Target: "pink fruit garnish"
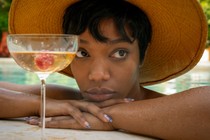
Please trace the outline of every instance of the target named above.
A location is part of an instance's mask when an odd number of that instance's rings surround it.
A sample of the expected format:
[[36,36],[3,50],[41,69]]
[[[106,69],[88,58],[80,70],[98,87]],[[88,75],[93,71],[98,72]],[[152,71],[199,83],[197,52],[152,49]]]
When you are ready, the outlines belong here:
[[53,65],[54,61],[54,56],[52,54],[46,53],[41,53],[43,54],[38,54],[36,55],[34,60],[35,64],[39,69],[44,70],[48,69],[49,67]]

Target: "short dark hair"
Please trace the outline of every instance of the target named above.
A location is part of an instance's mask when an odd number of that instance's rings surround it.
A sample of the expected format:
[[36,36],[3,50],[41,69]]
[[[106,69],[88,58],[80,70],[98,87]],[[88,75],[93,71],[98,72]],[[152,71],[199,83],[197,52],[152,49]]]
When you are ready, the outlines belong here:
[[[136,38],[139,46],[140,54],[140,63],[142,63],[144,59],[145,54],[148,44],[151,40],[151,36],[152,32],[151,25],[148,18],[144,12],[140,9],[134,5],[124,0],[81,0],[73,4],[68,7],[65,12],[63,26],[63,30],[65,34],[75,34],[79,35],[83,33],[87,28],[93,37],[97,40],[102,42],[106,42],[107,38],[100,33],[99,25],[102,20],[111,18],[114,22],[118,31],[122,38],[130,42],[133,42]],[[132,32],[131,36],[135,39],[131,40],[128,36],[125,30],[126,26]]]

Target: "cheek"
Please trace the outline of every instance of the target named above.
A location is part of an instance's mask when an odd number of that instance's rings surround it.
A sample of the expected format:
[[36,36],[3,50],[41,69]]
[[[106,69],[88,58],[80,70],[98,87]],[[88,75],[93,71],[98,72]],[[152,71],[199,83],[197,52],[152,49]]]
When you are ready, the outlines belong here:
[[127,96],[134,87],[138,87],[139,85],[139,70],[138,66],[134,63],[129,63],[129,65],[120,66],[122,67],[117,71],[115,71],[115,72],[114,75],[115,73],[114,79],[115,77],[116,86],[121,93],[125,96]]
[[71,64],[71,70],[75,80],[76,80],[77,83],[79,88],[81,89],[82,87],[82,85],[84,85],[86,77],[87,77],[87,71],[88,70],[84,69],[83,65],[79,65],[77,62],[77,60],[74,60]]
[[128,67],[124,67],[124,69],[122,66],[123,72],[121,76],[120,75],[121,80],[125,81],[128,85],[132,84],[138,81],[139,74],[139,70],[137,66],[135,65],[137,64],[134,64],[130,63]]
[[118,77],[123,79],[120,79],[124,81],[128,84],[132,84],[136,82],[136,81],[139,82],[139,59],[138,50],[134,51],[136,52],[132,52],[132,53],[126,62],[121,65],[120,66],[120,71],[116,72],[116,74],[121,72],[121,77]]

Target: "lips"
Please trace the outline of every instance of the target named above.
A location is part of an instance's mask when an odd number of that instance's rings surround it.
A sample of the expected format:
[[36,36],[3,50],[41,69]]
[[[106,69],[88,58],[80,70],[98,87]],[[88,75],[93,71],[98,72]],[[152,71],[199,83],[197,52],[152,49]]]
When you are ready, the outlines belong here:
[[91,88],[87,90],[86,89],[84,96],[89,100],[94,101],[98,101],[96,102],[100,101],[104,101],[110,99],[112,99],[115,94],[115,91],[109,88],[103,88],[93,87],[95,88]]

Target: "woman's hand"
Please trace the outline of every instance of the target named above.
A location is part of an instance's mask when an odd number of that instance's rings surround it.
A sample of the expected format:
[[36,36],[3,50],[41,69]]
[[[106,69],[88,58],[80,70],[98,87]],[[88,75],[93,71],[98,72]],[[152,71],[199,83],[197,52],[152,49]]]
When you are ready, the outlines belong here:
[[[87,112],[87,113],[91,114],[101,121],[105,123],[110,122],[112,122],[112,118],[106,114],[104,112],[101,108],[102,108],[114,105],[121,103],[125,103],[133,101],[132,99],[126,98],[124,99],[113,99],[98,103],[89,102],[82,100],[61,100],[47,99],[46,104],[46,117],[59,116],[68,116],[74,119],[74,121],[76,121],[84,128],[90,128],[90,124],[89,123],[86,119],[83,112]],[[34,120],[34,118],[28,120],[29,124],[36,124],[38,123],[38,119]]]
[[110,121],[106,114],[97,106],[94,103],[88,102],[81,100],[48,100],[46,106],[46,117],[53,116],[70,116],[76,120],[79,124],[85,128],[89,128],[91,126],[85,118],[82,112],[88,112],[99,118],[100,120],[104,122],[108,122]]
[[104,122],[99,119],[93,115],[89,113],[83,112],[83,115],[88,122],[90,123],[90,127],[89,128],[85,128],[78,123],[75,119],[69,116],[61,116],[48,118],[46,122],[46,127],[49,128],[64,128],[73,129],[88,130],[102,130],[106,131],[110,130],[114,130],[113,126],[112,126],[111,122],[109,123]]

